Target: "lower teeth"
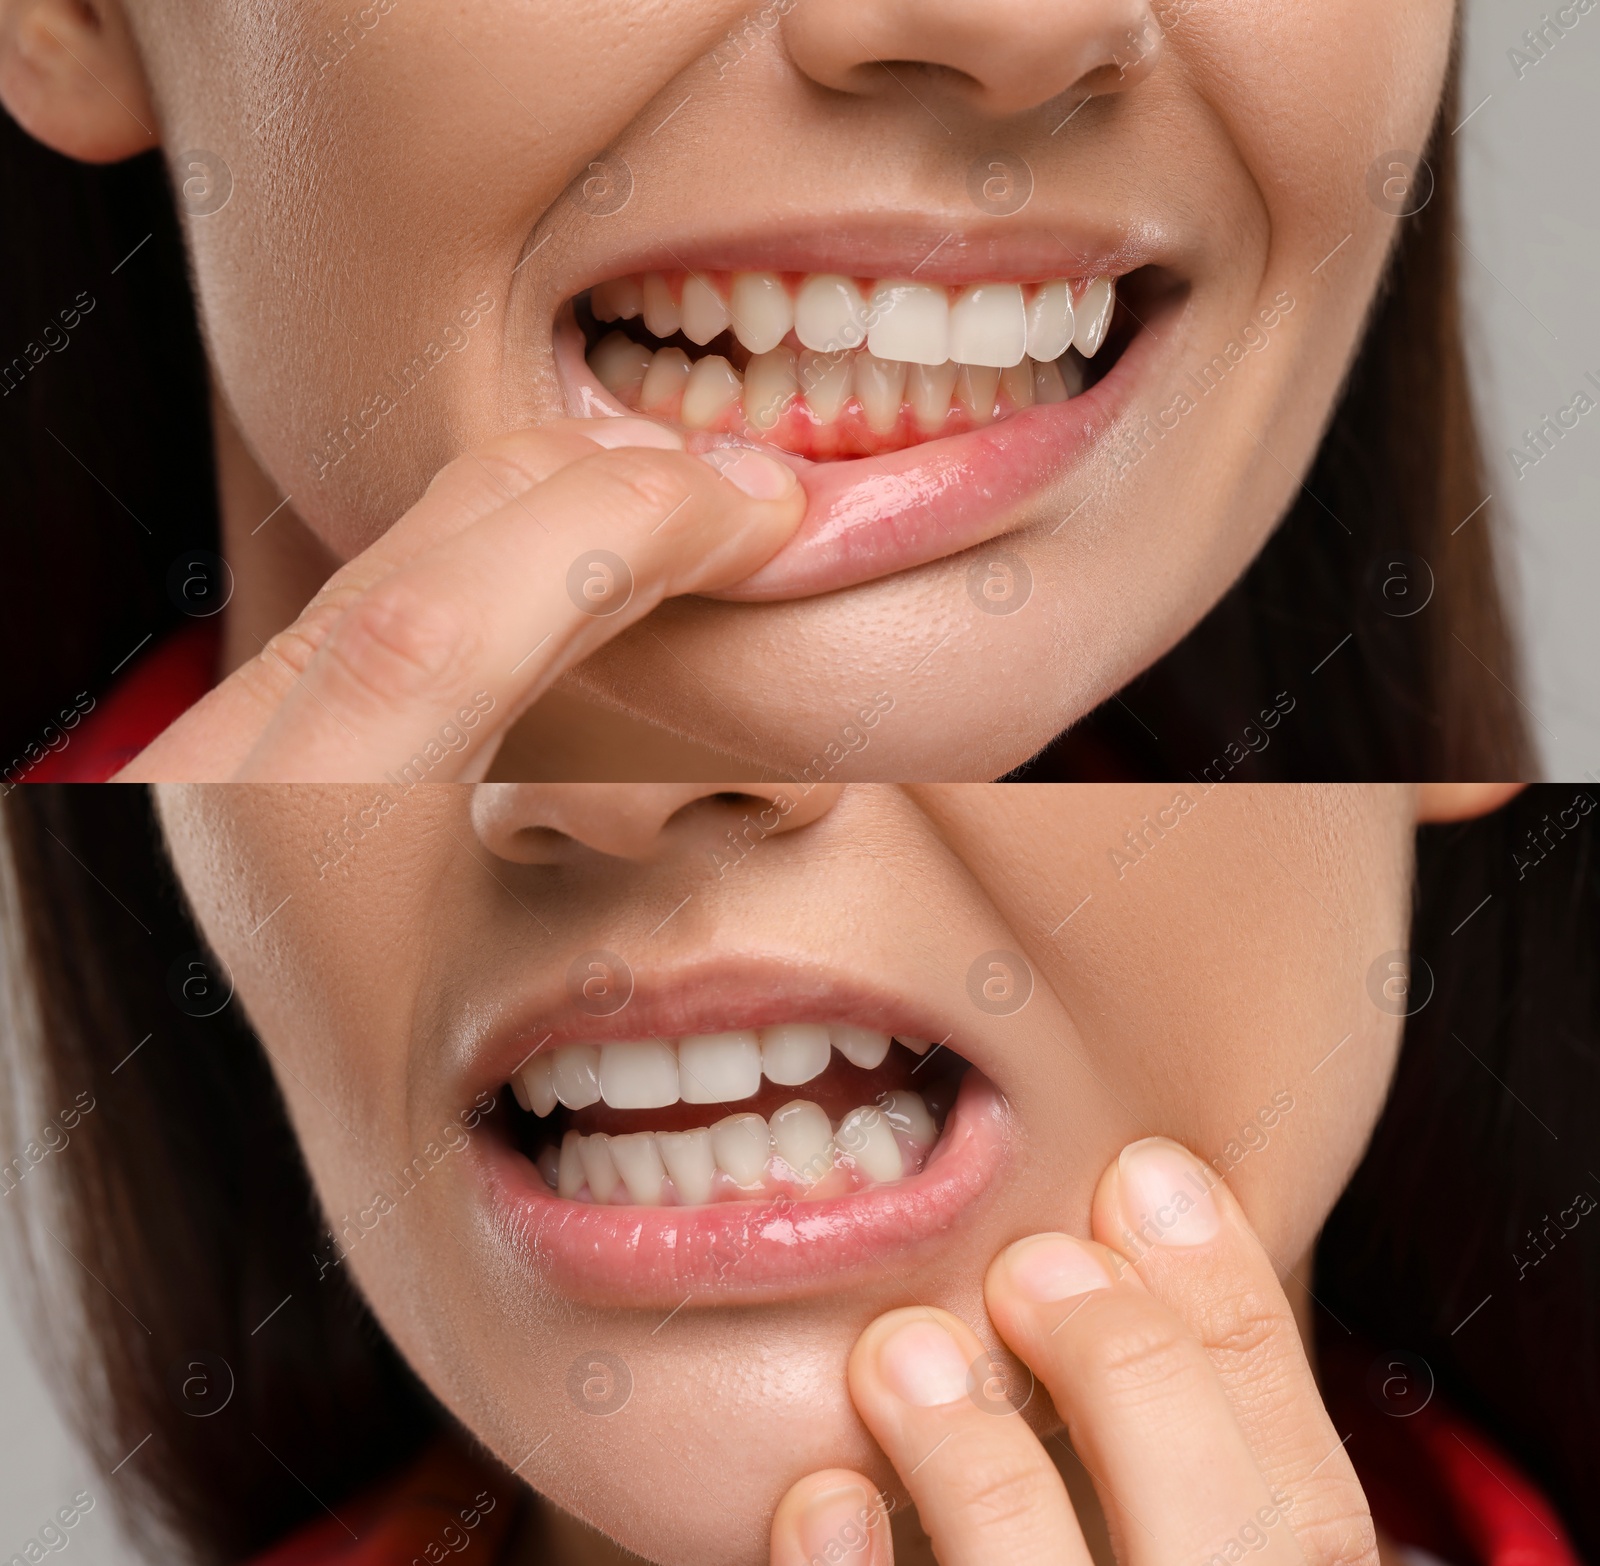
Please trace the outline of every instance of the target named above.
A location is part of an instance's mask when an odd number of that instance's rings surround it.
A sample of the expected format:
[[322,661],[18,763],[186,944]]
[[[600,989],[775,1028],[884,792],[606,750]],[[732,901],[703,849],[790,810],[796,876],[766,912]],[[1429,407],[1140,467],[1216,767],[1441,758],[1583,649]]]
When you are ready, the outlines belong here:
[[614,330],[589,351],[588,363],[602,385],[628,407],[698,430],[764,440],[788,449],[829,455],[860,450],[887,450],[979,426],[1031,406],[1064,401],[1085,389],[1084,359],[1072,348],[1050,362],[1028,358],[1005,370],[950,362],[932,367],[879,358],[864,349],[827,354],[783,345],[749,357],[742,373],[728,358],[714,353],[693,361],[679,346],[650,348]]
[[875,1104],[851,1110],[835,1125],[819,1105],[799,1098],[779,1108],[768,1121],[753,1113],[734,1114],[708,1127],[679,1131],[584,1135],[568,1129],[559,1148],[547,1142],[535,1161],[548,1186],[566,1199],[605,1205],[686,1206],[787,1197],[814,1200],[839,1196],[920,1173],[939,1135],[935,1120],[921,1094],[903,1090],[883,1093]]

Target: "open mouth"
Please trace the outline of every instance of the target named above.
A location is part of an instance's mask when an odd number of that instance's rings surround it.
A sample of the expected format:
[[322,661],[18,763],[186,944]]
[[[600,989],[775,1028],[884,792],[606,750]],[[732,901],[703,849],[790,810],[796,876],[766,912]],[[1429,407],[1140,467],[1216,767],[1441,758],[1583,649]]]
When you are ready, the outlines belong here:
[[501,1107],[478,1145],[492,1224],[539,1281],[571,1300],[627,1308],[823,1293],[850,1276],[902,1275],[927,1248],[953,1234],[996,1184],[1011,1137],[1010,1111],[997,1086],[922,1009],[841,977],[807,974],[786,963],[744,959],[659,979],[627,1005],[627,1033],[554,998],[488,1040],[469,1080],[498,1090]]
[[752,576],[708,596],[733,601],[792,599],[846,588],[954,555],[1029,521],[1048,522],[1052,534],[1079,499],[1063,492],[1041,513],[1042,495],[1079,465],[1125,411],[1166,347],[1161,324],[1184,307],[1189,283],[1145,245],[1127,239],[1053,273],[1045,254],[1061,254],[1062,245],[1011,247],[1016,259],[960,257],[940,275],[898,258],[913,251],[905,241],[854,249],[848,262],[830,263],[805,243],[790,246],[797,258],[814,254],[818,271],[786,270],[770,256],[775,241],[748,244],[745,268],[726,250],[699,262],[652,255],[571,295],[555,319],[554,356],[569,410],[574,416],[644,415],[678,427],[690,451],[754,443],[793,466],[807,495],[807,510],[794,537]]
[[921,1174],[938,1146],[967,1064],[948,1047],[852,1025],[800,1022],[711,1034],[562,1045],[540,1051],[519,1069],[509,1086],[522,1113],[515,1126],[516,1144],[534,1163],[548,1189],[567,1201],[610,1206],[685,1207],[779,1199],[819,1202],[893,1184]]
[[1069,402],[1105,376],[1128,341],[1130,317],[1116,317],[1117,280],[1109,275],[973,282],[965,285],[824,273],[650,271],[625,275],[598,284],[573,302],[589,368],[602,386],[627,408],[677,424],[688,431],[758,442],[819,462],[878,455],[986,426],[1038,405]]

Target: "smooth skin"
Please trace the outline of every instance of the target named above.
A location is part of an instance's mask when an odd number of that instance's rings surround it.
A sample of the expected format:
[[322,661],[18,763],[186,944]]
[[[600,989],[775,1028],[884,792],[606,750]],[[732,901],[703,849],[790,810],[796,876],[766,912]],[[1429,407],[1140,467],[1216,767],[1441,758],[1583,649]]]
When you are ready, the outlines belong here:
[[[500,744],[495,776],[518,779],[797,777],[878,692],[894,702],[870,747],[844,756],[838,778],[996,778],[1151,665],[1215,604],[1258,552],[1306,473],[1363,328],[1398,222],[1369,199],[1368,172],[1382,155],[1424,147],[1440,99],[1456,12],[1451,0],[1335,0],[1316,6],[1246,0],[946,0],[630,1],[604,6],[441,0],[301,0],[293,6],[204,5],[195,0],[0,0],[0,101],[35,136],[69,156],[109,162],[160,145],[179,189],[227,164],[232,196],[220,210],[181,210],[210,362],[224,552],[238,585],[222,621],[225,667],[244,667],[346,566],[412,510],[437,472],[468,450],[572,415],[555,368],[554,325],[569,299],[655,244],[679,253],[749,237],[891,235],[921,258],[966,260],[977,275],[1049,272],[1129,235],[1148,236],[1187,292],[1153,328],[1155,352],[1122,421],[1066,475],[992,521],[998,537],[1028,564],[1034,592],[1018,613],[988,615],[968,593],[966,553],[816,598],[759,604],[719,601],[689,572],[647,617],[616,621],[555,672]],[[334,462],[328,432],[343,427],[474,300],[479,317],[388,415]],[[1029,204],[1004,217],[974,205],[968,175],[997,149],[1025,160],[1034,174]],[[563,557],[508,548],[503,592],[533,594],[593,543],[574,522]],[[631,171],[630,199],[603,216],[566,197],[573,175],[598,158]],[[306,737],[304,760],[276,762],[272,775],[347,777],[352,758]],[[1219,354],[1237,363],[1186,411],[1176,399]],[[441,599],[447,617],[478,608]]]

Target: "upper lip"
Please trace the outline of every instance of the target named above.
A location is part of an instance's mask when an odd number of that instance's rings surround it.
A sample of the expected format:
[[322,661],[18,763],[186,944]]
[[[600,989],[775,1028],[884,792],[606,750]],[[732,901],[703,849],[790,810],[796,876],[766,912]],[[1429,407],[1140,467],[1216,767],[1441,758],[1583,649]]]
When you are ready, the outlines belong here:
[[808,221],[766,226],[759,232],[708,233],[703,222],[683,233],[659,233],[609,253],[580,270],[578,263],[544,280],[552,292],[552,307],[608,278],[646,271],[740,271],[833,272],[872,277],[911,277],[932,283],[959,284],[987,279],[1024,281],[1063,277],[1121,276],[1150,263],[1172,264],[1177,245],[1155,220],[1132,225],[1088,216],[1057,222],[1027,221],[1025,210],[1008,219],[951,217],[947,222],[872,212],[831,214],[824,222]]
[[706,957],[652,965],[634,970],[632,998],[614,1014],[594,1016],[578,1004],[565,983],[565,969],[544,975],[528,990],[488,1005],[458,1039],[469,1093],[496,1092],[536,1050],[566,1043],[661,1037],[671,1038],[793,1021],[847,1023],[944,1043],[1000,1084],[982,1040],[957,1033],[914,1000],[867,978],[824,966],[794,953]]

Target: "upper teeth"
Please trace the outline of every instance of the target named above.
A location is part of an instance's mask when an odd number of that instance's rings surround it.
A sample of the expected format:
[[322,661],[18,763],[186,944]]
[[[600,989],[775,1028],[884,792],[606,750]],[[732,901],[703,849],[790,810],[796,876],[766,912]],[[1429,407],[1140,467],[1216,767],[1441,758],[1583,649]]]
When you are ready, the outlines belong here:
[[650,333],[665,338],[681,330],[693,343],[704,344],[728,329],[752,355],[771,352],[792,332],[802,348],[831,353],[866,348],[879,358],[930,366],[953,362],[1004,369],[1021,363],[1025,355],[1042,362],[1057,359],[1070,345],[1091,358],[1104,341],[1114,290],[1113,278],[1102,275],[1076,287],[1066,278],[1028,285],[988,281],[957,288],[900,278],[865,280],[838,274],[807,274],[793,286],[773,272],[737,272],[730,274],[689,274],[678,281],[660,273],[626,276],[593,287],[589,305],[600,322],[642,317]]
[[[617,1109],[655,1109],[681,1101],[696,1104],[728,1103],[756,1096],[763,1078],[778,1084],[797,1087],[827,1070],[833,1048],[858,1067],[871,1070],[882,1063],[892,1042],[888,1034],[854,1026],[787,1023],[764,1028],[686,1037],[673,1043],[657,1038],[606,1042],[602,1044],[572,1043],[538,1053],[517,1071],[511,1085],[521,1107],[544,1117],[559,1103],[576,1111],[601,1101]],[[920,1055],[932,1047],[928,1041],[897,1035],[902,1044]]]

